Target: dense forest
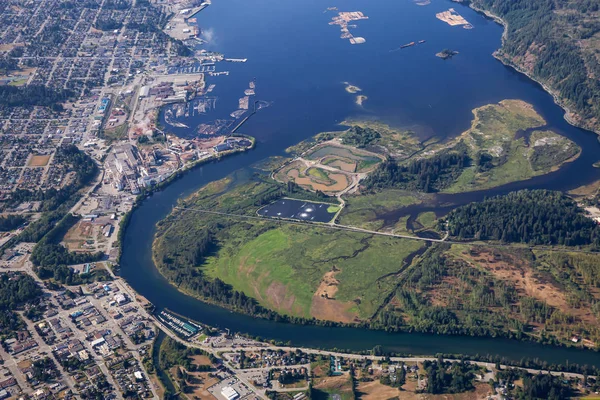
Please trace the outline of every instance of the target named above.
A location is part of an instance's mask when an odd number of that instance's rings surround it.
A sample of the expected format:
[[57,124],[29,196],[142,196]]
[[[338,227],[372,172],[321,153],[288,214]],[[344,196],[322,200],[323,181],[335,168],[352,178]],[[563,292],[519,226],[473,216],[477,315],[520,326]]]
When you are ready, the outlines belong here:
[[5,85],[0,85],[0,104],[7,107],[26,106],[44,106],[52,108],[55,111],[62,111],[62,103],[71,98],[74,94],[70,91],[65,89],[60,91],[41,85],[30,85],[21,87]]
[[20,215],[16,215],[12,214],[13,215],[0,216],[0,232],[5,232],[13,230],[17,228],[27,220],[24,216]]
[[22,323],[14,310],[23,305],[34,300],[41,295],[41,290],[35,281],[31,276],[25,274],[1,273],[0,276],[0,334],[4,335],[14,331],[21,327]]
[[18,64],[17,60],[9,55],[10,56],[6,56],[0,57],[0,75],[6,75],[13,71],[17,70],[18,68]]
[[380,133],[373,129],[369,128],[364,128],[357,126],[353,126],[345,132],[341,137],[344,144],[360,148],[363,148],[377,141],[381,137]]
[[423,361],[423,367],[428,375],[427,385],[424,391],[431,394],[452,393],[462,393],[474,389],[473,383],[474,373],[479,370],[479,366],[463,362],[452,362],[443,361],[441,358],[436,361]]
[[600,125],[600,85],[597,79],[600,74],[600,63],[595,54],[597,47],[593,41],[600,31],[599,11],[600,5],[597,0],[569,0],[565,1],[553,0],[470,0],[475,6],[492,12],[506,21],[508,25],[506,38],[498,56],[505,62],[515,65],[543,82],[559,94],[566,104],[579,115],[578,121],[590,128],[598,129]]
[[573,200],[561,193],[542,190],[523,190],[502,196],[493,197],[477,203],[472,203],[458,208],[450,212],[446,218],[450,234],[458,239],[499,240],[505,242],[527,243],[533,245],[564,245],[568,246],[589,245],[596,247],[600,246],[600,227],[591,219],[585,216],[582,211]]
[[14,309],[36,298],[41,294],[41,290],[35,281],[31,276],[24,274],[20,274],[0,273],[0,309]]
[[394,187],[409,190],[415,190],[425,192],[436,192],[450,186],[460,175],[464,169],[469,166],[471,161],[465,146],[461,143],[451,151],[443,151],[430,158],[414,160],[405,165],[398,164],[395,160],[389,158],[379,166],[362,181],[362,186],[369,191],[377,190]]
[[93,262],[101,260],[103,256],[103,252],[91,253],[79,253],[71,252],[59,243],[70,227],[72,227],[79,219],[71,214],[67,214],[64,218],[41,239],[33,248],[30,259],[35,267],[36,272],[41,279],[45,279],[52,278],[59,282],[69,284],[75,284],[87,280],[89,274],[76,275],[68,266],[71,265]]

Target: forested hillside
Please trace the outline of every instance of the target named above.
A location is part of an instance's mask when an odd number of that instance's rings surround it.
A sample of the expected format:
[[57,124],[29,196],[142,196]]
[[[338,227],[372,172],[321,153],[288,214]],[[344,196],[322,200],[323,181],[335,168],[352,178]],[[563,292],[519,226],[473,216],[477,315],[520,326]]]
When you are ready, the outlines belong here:
[[407,165],[400,165],[391,158],[387,160],[365,178],[362,184],[365,189],[369,191],[392,187],[410,190],[415,190],[425,192],[436,192],[445,188],[453,184],[463,171],[463,169],[469,165],[471,161],[463,145],[461,145],[451,151],[445,151],[435,155],[430,158],[425,158],[412,161]]
[[564,245],[568,246],[585,245],[592,245],[596,247],[600,244],[600,229],[594,221],[584,215],[582,211],[573,200],[559,192],[554,192],[542,190],[525,190],[491,198],[478,203],[473,203],[457,208],[448,214],[447,218],[449,234],[460,239],[499,240],[506,242],[517,242],[538,245]]
[[501,60],[518,68],[548,86],[572,112],[571,119],[585,127],[600,130],[600,85],[597,80],[600,75],[600,65],[597,54],[600,49],[600,2],[593,0],[472,0],[472,4],[476,7],[490,12],[503,19],[508,26],[504,44],[496,54]]

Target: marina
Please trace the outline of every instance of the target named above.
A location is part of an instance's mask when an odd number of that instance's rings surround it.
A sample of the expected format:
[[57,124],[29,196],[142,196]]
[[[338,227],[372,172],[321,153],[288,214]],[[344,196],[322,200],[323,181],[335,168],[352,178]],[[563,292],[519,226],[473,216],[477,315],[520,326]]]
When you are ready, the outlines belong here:
[[188,320],[183,319],[178,317],[167,310],[163,310],[156,315],[157,319],[168,326],[170,330],[171,330],[181,337],[188,340],[195,336],[201,332],[203,328],[197,324]]

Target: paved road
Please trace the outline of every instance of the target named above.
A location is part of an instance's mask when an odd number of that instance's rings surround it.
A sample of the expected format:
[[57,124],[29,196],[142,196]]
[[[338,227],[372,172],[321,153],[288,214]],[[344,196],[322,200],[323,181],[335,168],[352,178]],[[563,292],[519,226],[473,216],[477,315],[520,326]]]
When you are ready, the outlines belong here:
[[[311,349],[294,347],[282,346],[250,347],[242,347],[228,347],[212,349],[221,352],[231,352],[243,350],[247,352],[249,351],[272,350],[294,351],[298,348],[305,353],[339,357],[346,359],[362,360],[367,359],[374,361],[383,359],[383,356],[363,355],[328,351],[324,350]],[[565,377],[572,378],[577,378],[584,379],[582,374],[564,372],[548,371],[535,369],[515,367],[506,365],[501,365],[502,369],[511,368],[516,368],[523,369],[533,374],[544,373],[549,373],[556,376],[560,376],[564,374]],[[398,362],[413,362],[434,361],[438,359],[434,357],[390,357],[391,361]],[[475,361],[468,361],[474,364],[484,367],[490,370],[495,369],[496,364],[494,363]],[[205,347],[199,346],[195,346],[191,343],[182,341],[182,343],[186,343],[187,346],[198,347],[202,348],[208,351]],[[452,362],[461,361],[457,359],[446,358],[443,360]]]
[[[48,357],[55,358],[51,355],[52,353],[52,347],[46,344],[38,333],[34,326],[34,323],[30,320],[21,315],[21,319],[27,324],[27,327],[31,334],[33,338],[38,343],[38,347],[41,351],[45,352]],[[57,360],[54,360],[57,368],[60,373],[63,380],[77,399],[81,398],[78,393],[78,391],[75,387],[75,382],[70,374],[66,372],[64,368],[60,364]],[[72,331],[75,333],[77,331]]]
[[[296,225],[300,225],[305,226],[310,225],[324,228],[356,232],[398,238],[417,240],[431,242],[446,242],[447,234],[444,238],[440,239],[427,238],[407,235],[403,235],[391,233],[375,231],[371,230],[338,224],[332,225],[327,223],[311,222],[301,222],[289,219],[278,218],[280,219],[272,219],[273,222],[281,222]],[[247,215],[235,214],[208,210],[188,207],[180,207],[176,206],[174,209],[204,213],[239,218],[265,221],[266,217],[262,217]],[[449,243],[459,243],[457,242],[448,242]]]
[[[186,341],[180,338],[163,325],[161,322],[154,318],[155,324],[166,334],[173,339],[189,347],[199,348],[216,356],[224,360],[228,368],[236,373],[236,376],[250,388],[255,388],[241,374],[247,372],[255,372],[262,369],[241,369],[233,368],[228,361],[218,355],[219,353],[234,352],[242,350],[247,352],[252,351],[270,350],[275,351],[279,350],[293,352],[299,349],[305,353],[329,356],[340,357],[345,359],[381,361],[383,357],[379,356],[345,353],[314,349],[283,346],[254,346],[219,347],[215,348]],[[514,368],[518,368],[526,371],[532,374],[550,374],[556,376],[564,376],[568,378],[578,378],[583,380],[583,375],[576,373],[549,371],[527,368],[522,368],[505,365],[500,365],[501,369]],[[400,362],[411,363],[438,360],[434,357],[390,357],[391,361],[396,362]],[[475,361],[468,361],[474,364],[478,365],[492,371],[497,367],[495,363]],[[265,399],[264,391],[255,390],[258,395]],[[461,362],[457,359],[446,358],[445,361],[454,362]]]

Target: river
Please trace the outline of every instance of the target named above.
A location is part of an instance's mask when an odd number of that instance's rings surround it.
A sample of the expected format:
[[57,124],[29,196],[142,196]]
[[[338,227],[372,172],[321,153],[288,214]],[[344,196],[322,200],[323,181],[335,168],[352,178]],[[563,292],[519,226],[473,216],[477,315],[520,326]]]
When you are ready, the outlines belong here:
[[[460,204],[521,188],[542,188],[566,190],[600,179],[600,171],[591,165],[600,158],[600,145],[595,134],[568,125],[563,118],[563,112],[540,86],[494,59],[490,54],[501,45],[502,27],[464,6],[444,0],[421,7],[409,0],[349,0],[327,3],[317,0],[295,3],[276,0],[228,0],[217,0],[197,16],[198,23],[210,41],[205,47],[233,58],[248,58],[248,63],[219,63],[218,70],[230,70],[230,76],[207,77],[207,84],[216,84],[217,107],[212,114],[190,117],[189,126],[224,117],[236,108],[237,101],[250,81],[255,79],[257,98],[270,102],[271,106],[255,114],[239,131],[257,138],[256,149],[193,170],[144,201],[133,213],[124,238],[121,265],[122,275],[132,287],[160,309],[167,308],[207,324],[276,340],[289,341],[296,346],[331,347],[354,350],[365,350],[381,344],[386,350],[414,354],[452,353],[500,355],[515,360],[525,357],[556,363],[568,362],[600,366],[600,357],[597,353],[501,339],[417,334],[396,334],[358,329],[291,325],[256,319],[201,302],[179,292],[158,273],[151,259],[151,248],[156,223],[165,217],[180,198],[190,194],[205,184],[233,173],[247,174],[250,166],[271,156],[283,154],[285,148],[319,132],[340,128],[336,124],[347,118],[370,118],[415,131],[423,138],[434,136],[441,138],[456,136],[470,126],[472,108],[510,98],[521,99],[533,104],[551,129],[568,137],[582,147],[582,156],[554,173],[487,191],[453,195],[441,195],[428,207],[440,214]],[[324,9],[336,5],[342,11],[362,11],[370,19],[357,21],[353,34],[367,38],[366,44],[353,45],[340,37],[340,27],[327,24],[336,13]],[[435,13],[454,8],[474,26],[472,30],[452,27],[435,18]],[[344,91],[344,81],[357,85],[368,98],[362,107],[355,105],[355,96]],[[456,50],[461,53],[447,62],[435,57],[435,53],[445,48]],[[424,210],[413,207],[392,213],[389,220]],[[421,40],[426,43],[391,52],[403,44]],[[179,130],[177,134],[190,135],[192,131]]]

